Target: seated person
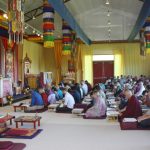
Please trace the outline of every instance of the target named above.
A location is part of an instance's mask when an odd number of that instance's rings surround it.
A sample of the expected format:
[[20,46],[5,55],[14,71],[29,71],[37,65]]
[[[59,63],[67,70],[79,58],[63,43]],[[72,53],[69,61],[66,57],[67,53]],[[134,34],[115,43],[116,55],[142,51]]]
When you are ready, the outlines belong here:
[[100,97],[100,95],[98,91],[93,91],[92,93],[91,91],[91,96],[94,101],[94,105],[86,111],[85,115],[87,118],[90,117],[101,117],[106,115],[106,111],[107,109],[106,104],[104,99]]
[[85,83],[88,87],[88,94],[91,90],[92,92],[92,86],[86,79]]
[[125,90],[124,93],[127,100],[128,101],[126,107],[125,107],[121,110],[120,111],[120,115],[118,115],[122,118],[120,119],[127,118],[136,118],[142,115],[142,110],[139,102],[136,97],[132,94],[131,90]]
[[59,100],[63,99],[63,93],[61,89],[60,90],[59,86],[56,87],[57,91],[58,99]]
[[122,91],[121,86],[119,82],[116,82],[114,85],[114,95],[115,97],[119,96],[119,95]]
[[137,86],[135,90],[135,93],[134,93],[136,97],[138,97],[142,96],[142,94],[145,89],[145,88],[142,81],[140,81]]
[[74,99],[76,104],[80,103],[81,101],[80,93],[76,90],[74,86],[72,88],[67,91],[74,97]]
[[137,118],[139,119],[137,119],[140,126],[140,127],[145,128],[150,128],[150,110],[148,111],[143,115],[139,117]]
[[[51,94],[48,96],[48,102],[49,102],[49,104],[55,104],[57,100],[56,93],[55,92],[57,92],[55,87],[55,89],[54,88],[51,90]],[[55,91],[54,91],[55,90]]]
[[67,88],[63,88],[62,90],[64,95],[65,95],[64,100],[64,106],[62,107],[58,106],[56,109],[56,112],[60,112],[64,113],[71,112],[74,107],[75,101],[73,97],[67,90]]
[[81,81],[81,86],[83,90],[85,96],[86,95],[88,94],[88,88],[87,83],[86,85],[84,80]]
[[[27,110],[35,110],[44,108],[44,103],[42,97],[39,92],[35,91],[32,91],[31,98],[31,102],[30,107],[27,107]],[[39,88],[39,90],[40,90],[40,89]]]
[[143,97],[143,104],[147,106],[148,107],[150,107],[150,88],[148,91],[144,91],[143,94],[144,94]]
[[48,97],[43,88],[40,88],[39,91],[40,95],[41,94],[44,104],[45,107],[48,106],[49,102],[48,101]]

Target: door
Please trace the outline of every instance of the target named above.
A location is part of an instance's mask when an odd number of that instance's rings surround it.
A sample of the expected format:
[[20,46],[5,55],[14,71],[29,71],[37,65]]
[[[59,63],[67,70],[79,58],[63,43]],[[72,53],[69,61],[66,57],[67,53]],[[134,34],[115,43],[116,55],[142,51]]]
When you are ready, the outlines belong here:
[[93,62],[93,76],[94,84],[96,84],[100,82],[105,82],[107,78],[113,77],[114,75],[114,61],[96,61],[98,62]]

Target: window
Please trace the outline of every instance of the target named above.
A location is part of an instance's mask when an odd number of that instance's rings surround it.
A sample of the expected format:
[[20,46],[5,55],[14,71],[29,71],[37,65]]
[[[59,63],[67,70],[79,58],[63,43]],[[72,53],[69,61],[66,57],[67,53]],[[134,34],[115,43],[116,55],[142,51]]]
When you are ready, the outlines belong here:
[[93,61],[114,61],[114,55],[93,55]]

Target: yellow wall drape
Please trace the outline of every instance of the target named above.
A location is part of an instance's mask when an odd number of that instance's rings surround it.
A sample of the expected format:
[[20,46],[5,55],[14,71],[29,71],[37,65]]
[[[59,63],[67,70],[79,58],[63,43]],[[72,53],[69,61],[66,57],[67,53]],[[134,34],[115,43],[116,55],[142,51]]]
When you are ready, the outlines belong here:
[[[96,54],[114,54],[115,56],[115,75],[118,75],[122,74],[127,75],[138,75],[136,76],[143,74],[148,76],[149,74],[150,76],[150,69],[149,65],[150,61],[150,55],[148,54],[145,56],[141,56],[140,53],[140,43],[106,43],[104,44],[93,44],[89,46],[85,45],[84,46],[83,50],[89,49],[93,50],[93,53]],[[121,66],[121,70],[119,70],[117,64],[118,66],[117,61],[119,61],[122,63],[120,64],[119,65],[119,69]],[[81,50],[82,52],[82,49]]]
[[83,80],[88,80],[89,83],[93,84],[93,51],[90,46],[84,45],[79,45],[79,49],[81,49],[82,66],[82,72]]
[[119,76],[124,74],[124,50],[113,50],[114,58],[114,76]]
[[76,78],[76,82],[78,82],[79,83],[82,79],[82,64],[81,51],[81,47],[80,49],[78,44],[77,48],[76,57],[74,58],[75,60],[74,59],[75,64],[75,68]]
[[54,51],[55,55],[56,69],[56,84],[58,84],[61,80],[61,69],[62,55],[62,42],[60,39],[59,41],[55,41]]

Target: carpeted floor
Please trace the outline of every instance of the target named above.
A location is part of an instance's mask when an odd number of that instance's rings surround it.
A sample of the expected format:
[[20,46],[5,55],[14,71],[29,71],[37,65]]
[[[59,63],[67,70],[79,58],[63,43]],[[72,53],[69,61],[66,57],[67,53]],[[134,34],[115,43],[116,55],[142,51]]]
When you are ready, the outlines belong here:
[[[41,149],[50,150],[150,150],[150,141],[149,143],[150,135],[150,131],[138,130],[140,131],[130,130],[128,131],[124,130],[120,130],[119,123],[108,122],[107,120],[94,120],[84,119],[71,114],[59,114],[52,112],[48,112],[41,113],[40,116],[42,116],[41,125],[39,128],[44,130],[38,136],[31,140],[25,139],[10,139],[11,141],[16,142],[23,143],[27,144],[25,150],[43,150]],[[4,108],[0,107],[0,114],[5,114],[8,112],[16,116],[19,116],[25,114],[22,112],[11,112],[14,110],[8,106]],[[32,127],[32,124],[24,124],[23,127],[28,128]],[[6,139],[0,139],[2,141],[9,140],[8,138]],[[13,125],[7,127],[15,127],[13,122]],[[34,113],[30,115],[35,115]]]

